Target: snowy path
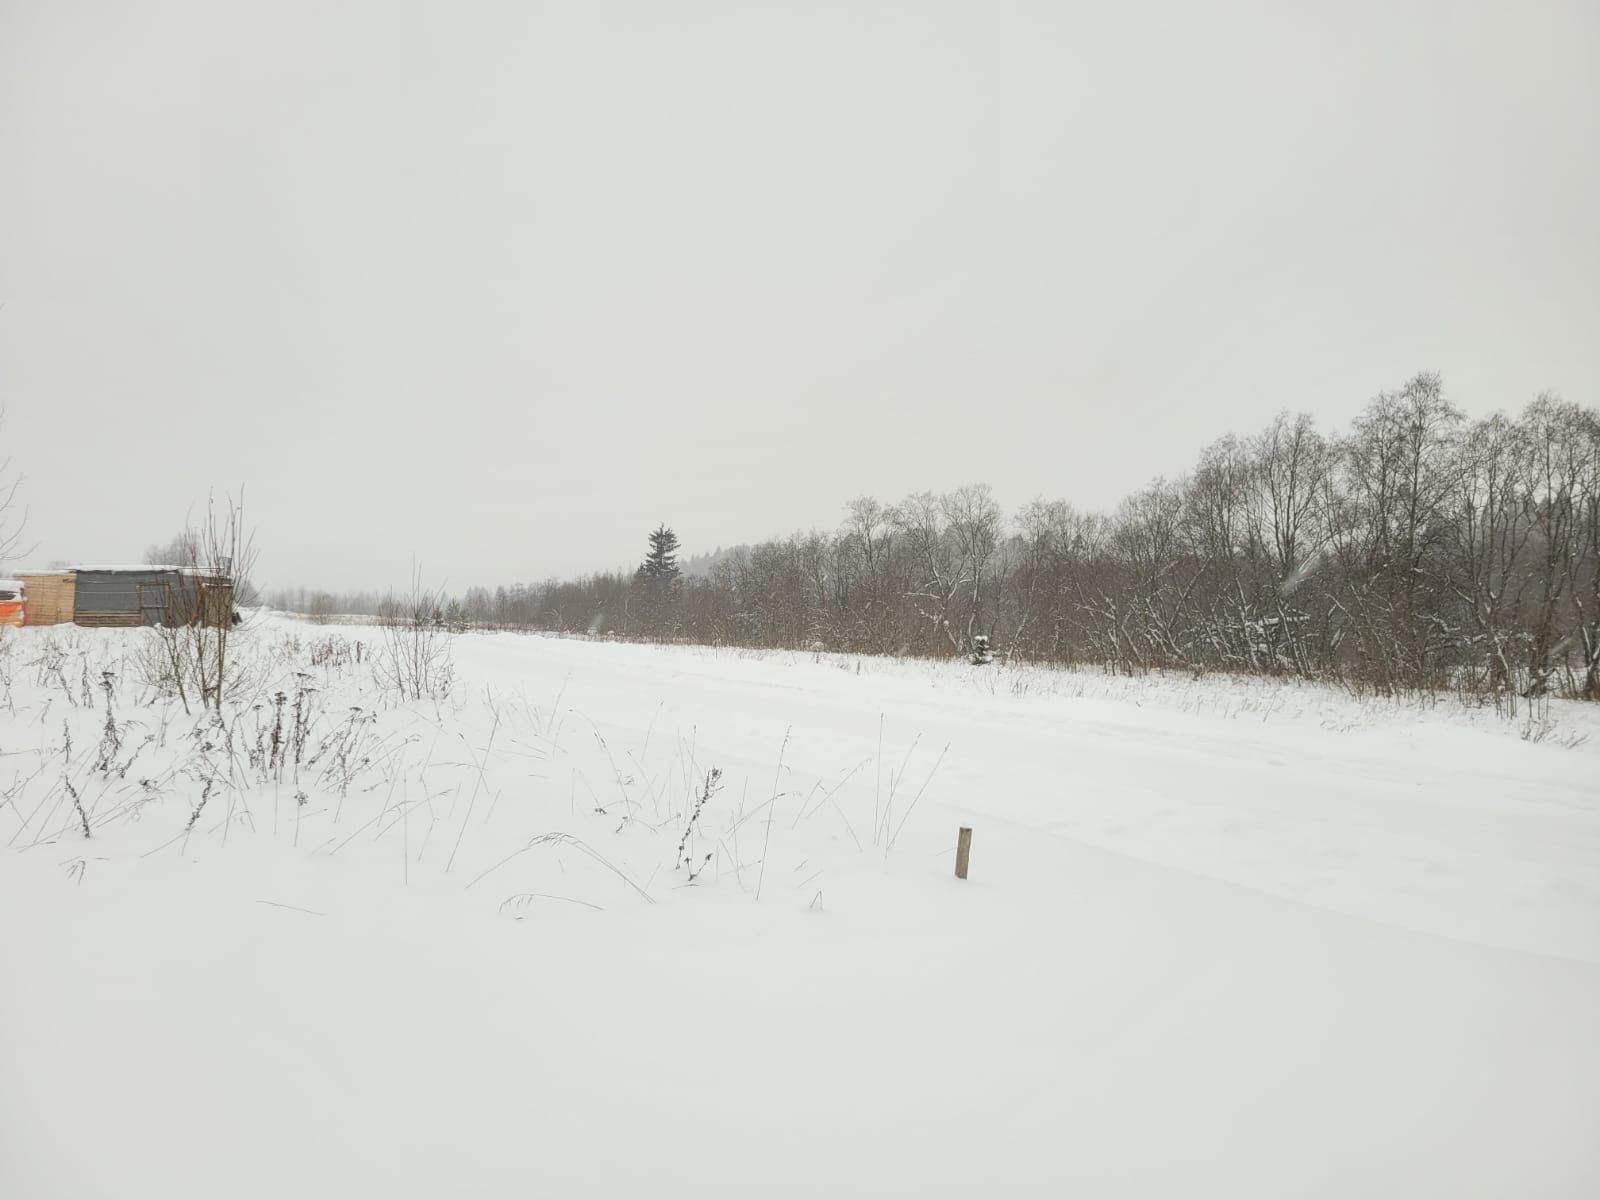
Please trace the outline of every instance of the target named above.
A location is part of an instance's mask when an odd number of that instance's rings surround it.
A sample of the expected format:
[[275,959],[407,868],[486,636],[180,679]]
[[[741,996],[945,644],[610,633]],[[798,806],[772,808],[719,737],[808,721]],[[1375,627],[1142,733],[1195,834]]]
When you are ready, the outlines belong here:
[[[836,666],[540,639],[469,638],[456,651],[464,680],[561,704],[560,747],[522,799],[509,767],[498,808],[468,825],[458,875],[426,875],[433,850],[402,887],[381,841],[367,857],[289,851],[284,837],[213,839],[181,856],[138,857],[165,837],[152,827],[105,839],[81,884],[63,879],[67,843],[0,857],[0,1196],[363,1196],[1591,1196],[1600,1182],[1600,918],[1596,756],[1437,720],[1336,732],[1315,712],[1232,718],[1063,696],[995,696],[919,665],[847,673]],[[575,821],[564,766],[594,749],[589,719],[660,788],[692,739],[696,761],[769,786],[787,727],[785,790],[760,904],[720,860],[710,887],[652,886],[658,905],[547,903],[509,921],[462,884],[534,830]],[[888,764],[922,734],[906,774],[919,787],[945,741],[951,748],[892,854],[855,851],[845,820],[868,842],[875,786],[870,762],[809,818],[792,806],[875,754],[881,712]],[[594,820],[584,835],[629,866],[659,841]],[[949,878],[950,844],[960,821],[977,827],[972,881]],[[577,888],[575,858],[561,869],[501,887]]]

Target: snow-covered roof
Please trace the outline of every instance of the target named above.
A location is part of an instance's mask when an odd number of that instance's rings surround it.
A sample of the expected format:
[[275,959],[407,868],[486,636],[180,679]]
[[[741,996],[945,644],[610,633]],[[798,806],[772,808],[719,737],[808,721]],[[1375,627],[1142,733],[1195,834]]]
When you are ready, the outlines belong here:
[[64,569],[70,571],[109,572],[183,571],[191,568],[176,565],[156,564],[75,564]]
[[152,564],[75,564],[57,567],[25,568],[9,568],[14,576],[37,576],[66,575],[78,572],[122,573],[178,572],[188,575],[219,576],[226,577],[227,573],[218,568],[190,565]]
[[20,581],[9,579],[0,579],[0,591],[18,592],[22,590],[22,585]]

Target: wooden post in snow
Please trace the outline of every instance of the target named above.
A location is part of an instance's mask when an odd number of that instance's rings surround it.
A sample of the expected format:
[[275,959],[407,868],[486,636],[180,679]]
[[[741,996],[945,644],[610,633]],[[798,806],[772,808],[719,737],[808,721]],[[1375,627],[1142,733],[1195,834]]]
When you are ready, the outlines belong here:
[[959,827],[955,873],[958,878],[963,880],[967,879],[972,836],[972,829],[968,827]]

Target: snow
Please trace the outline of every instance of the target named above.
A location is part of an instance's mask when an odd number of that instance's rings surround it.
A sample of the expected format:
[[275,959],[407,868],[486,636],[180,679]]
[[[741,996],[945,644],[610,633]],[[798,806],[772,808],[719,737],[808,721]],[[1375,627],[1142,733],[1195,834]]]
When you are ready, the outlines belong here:
[[62,569],[74,572],[140,572],[184,570],[189,568],[173,564],[127,563],[91,563],[89,564],[75,564]]
[[[345,652],[380,644],[373,629],[319,630],[268,617],[245,631],[264,706],[235,723],[238,788],[217,787],[186,839],[204,763],[225,762],[218,731],[140,686],[135,655],[149,631],[12,630],[0,639],[0,878],[0,1196],[1329,1196],[1592,1196],[1600,1179],[1600,722],[1592,708],[1558,704],[1508,719],[1483,710],[1356,700],[1325,689],[1227,680],[1128,679],[1022,668],[656,647],[500,634],[455,639],[456,699],[392,706]],[[246,746],[297,669],[318,690],[301,785],[260,783]],[[127,778],[92,771],[106,718],[98,672],[113,669]],[[676,866],[684,816],[711,765],[725,773],[690,839],[698,880]],[[975,828],[970,880],[951,877],[957,826]],[[94,830],[85,840],[60,781],[66,766]]]
[[17,569],[14,574],[31,576],[46,575],[64,575],[82,572],[107,573],[129,573],[178,572],[194,575],[213,575],[219,573],[215,568],[191,565],[160,564],[123,564],[81,564],[32,570]]

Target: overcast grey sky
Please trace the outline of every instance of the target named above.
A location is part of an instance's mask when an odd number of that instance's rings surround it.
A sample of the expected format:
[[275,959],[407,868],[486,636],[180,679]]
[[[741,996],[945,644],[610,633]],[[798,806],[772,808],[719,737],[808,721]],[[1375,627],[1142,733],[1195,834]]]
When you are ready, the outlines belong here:
[[610,567],[637,560],[656,521],[674,524],[688,552],[838,520],[849,497],[989,481],[1008,510],[1038,494],[1104,507],[1158,473],[1180,473],[1216,435],[1254,430],[1285,406],[1341,428],[1375,392],[1431,368],[1469,414],[1517,407],[1546,387],[1589,405],[1600,397],[1600,4],[1572,3],[936,3],[193,3],[0,0],[0,390],[9,413],[0,448],[24,473],[36,559],[125,560],[173,532],[209,485],[248,484],[267,585],[374,586],[402,580],[413,556],[454,588]]

